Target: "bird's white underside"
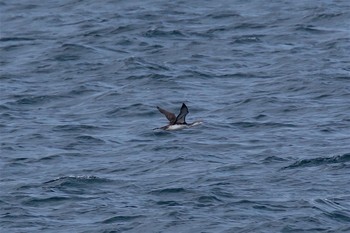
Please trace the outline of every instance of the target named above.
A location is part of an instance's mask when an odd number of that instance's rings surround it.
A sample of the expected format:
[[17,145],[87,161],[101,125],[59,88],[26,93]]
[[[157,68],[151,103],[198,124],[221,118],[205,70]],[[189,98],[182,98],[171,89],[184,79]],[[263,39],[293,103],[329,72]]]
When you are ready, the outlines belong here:
[[199,125],[203,123],[202,121],[195,121],[197,122],[193,122],[192,124],[186,124],[188,125],[182,124],[180,124],[170,125],[164,128],[165,130],[170,131],[174,130],[178,130],[186,128],[189,128],[194,126]]

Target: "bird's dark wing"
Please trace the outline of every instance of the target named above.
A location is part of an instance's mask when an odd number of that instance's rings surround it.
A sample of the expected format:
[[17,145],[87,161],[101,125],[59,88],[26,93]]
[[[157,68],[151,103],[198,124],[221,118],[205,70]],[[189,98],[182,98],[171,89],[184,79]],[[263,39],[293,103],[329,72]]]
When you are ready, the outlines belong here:
[[189,112],[187,107],[183,102],[183,105],[182,106],[179,114],[176,118],[175,124],[186,124],[185,118],[186,116]]
[[167,111],[157,106],[157,108],[161,113],[165,115],[168,120],[169,120],[170,124],[174,124],[176,120],[176,118],[175,114]]

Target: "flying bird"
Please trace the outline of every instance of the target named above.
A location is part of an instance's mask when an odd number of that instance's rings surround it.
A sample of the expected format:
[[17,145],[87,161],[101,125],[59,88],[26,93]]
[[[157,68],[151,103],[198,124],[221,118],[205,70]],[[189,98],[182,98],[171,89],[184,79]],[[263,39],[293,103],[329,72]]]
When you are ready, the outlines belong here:
[[155,129],[171,130],[175,130],[192,127],[193,126],[198,125],[202,123],[202,121],[196,121],[192,123],[188,124],[185,119],[189,111],[186,105],[183,103],[179,113],[177,116],[173,113],[161,108],[157,106],[157,108],[161,113],[165,115],[165,117],[169,120],[169,124],[168,125]]

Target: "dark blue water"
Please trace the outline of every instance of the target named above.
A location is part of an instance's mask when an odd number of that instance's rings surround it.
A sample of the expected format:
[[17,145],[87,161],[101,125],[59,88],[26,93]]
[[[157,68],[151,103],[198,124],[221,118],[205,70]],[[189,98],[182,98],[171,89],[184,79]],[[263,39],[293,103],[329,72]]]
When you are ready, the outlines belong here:
[[[0,1],[0,62],[1,66],[0,85],[0,232],[289,232],[350,232],[350,2],[346,0],[300,1],[180,1],[35,1]],[[177,113],[183,102],[189,107],[188,123],[201,118],[205,123],[193,128],[169,132],[152,129],[168,124],[166,118],[157,111],[156,105]]]

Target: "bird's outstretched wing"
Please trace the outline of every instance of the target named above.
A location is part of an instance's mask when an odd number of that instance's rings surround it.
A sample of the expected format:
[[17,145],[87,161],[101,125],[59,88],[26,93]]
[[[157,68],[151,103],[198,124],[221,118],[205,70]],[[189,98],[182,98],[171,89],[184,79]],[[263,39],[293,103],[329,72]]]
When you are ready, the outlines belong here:
[[183,102],[183,104],[180,111],[179,115],[177,116],[174,124],[186,124],[185,118],[186,116],[189,112],[187,107]]
[[176,118],[175,114],[167,111],[157,106],[157,109],[163,114],[164,114],[169,121],[171,125],[175,123],[177,118]]

